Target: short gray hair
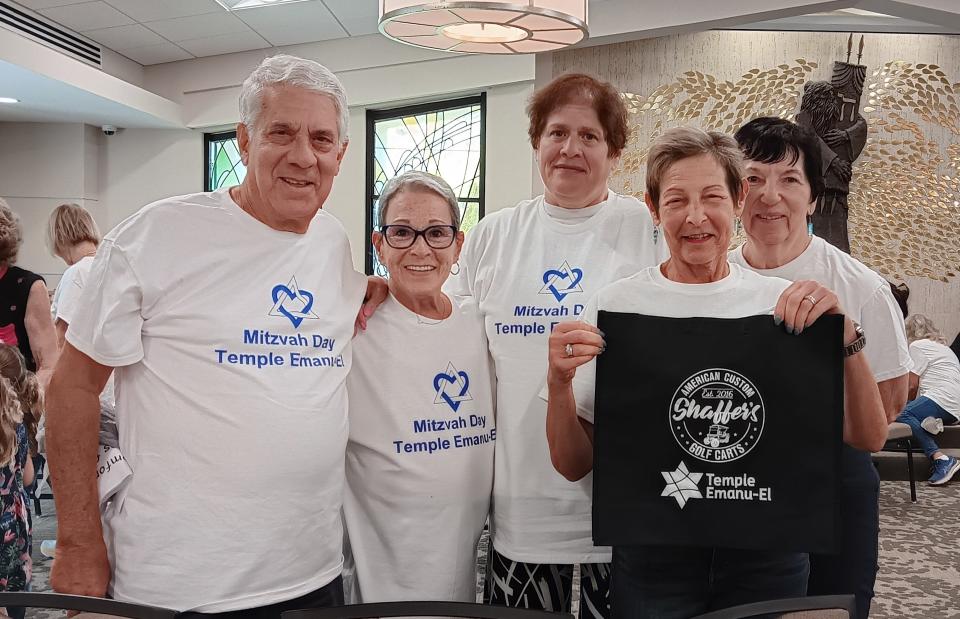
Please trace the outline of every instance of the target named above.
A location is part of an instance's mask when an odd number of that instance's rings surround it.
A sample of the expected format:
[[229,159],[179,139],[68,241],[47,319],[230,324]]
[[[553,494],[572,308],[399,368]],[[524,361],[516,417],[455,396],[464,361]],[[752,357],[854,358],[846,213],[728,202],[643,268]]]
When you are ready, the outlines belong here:
[[907,338],[909,343],[922,339],[926,339],[934,341],[947,346],[946,339],[931,319],[922,314],[914,314],[906,319],[905,324]]
[[670,129],[662,133],[656,140],[647,155],[646,189],[658,213],[662,181],[668,169],[675,163],[681,160],[705,154],[711,155],[723,171],[728,189],[735,204],[742,198],[742,181],[744,174],[743,154],[732,137],[716,131],[705,131],[695,127],[685,126]]
[[349,137],[349,113],[345,91],[340,81],[329,69],[314,61],[284,54],[281,54],[265,58],[243,83],[239,99],[240,117],[241,123],[252,129],[262,108],[262,93],[268,86],[289,85],[313,91],[329,96],[332,100],[338,115],[338,129],[340,144],[347,144]]
[[377,220],[380,225],[384,225],[387,209],[391,200],[398,194],[405,190],[416,189],[433,192],[445,200],[450,208],[452,223],[459,231],[460,223],[460,211],[457,197],[450,186],[443,178],[426,172],[415,170],[411,170],[393,177],[386,182],[381,192],[378,202]]

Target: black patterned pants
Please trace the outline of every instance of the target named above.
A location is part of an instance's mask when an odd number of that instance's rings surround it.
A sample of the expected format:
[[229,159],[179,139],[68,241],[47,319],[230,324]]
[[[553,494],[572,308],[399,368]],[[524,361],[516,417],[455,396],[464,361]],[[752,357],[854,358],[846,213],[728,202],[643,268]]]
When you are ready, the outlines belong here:
[[[539,564],[514,561],[498,553],[491,545],[489,556],[485,595],[487,602],[494,605],[560,612],[571,612],[574,566],[570,564]],[[580,563],[580,585],[579,618],[584,619],[610,619],[609,591],[611,567],[609,563]]]

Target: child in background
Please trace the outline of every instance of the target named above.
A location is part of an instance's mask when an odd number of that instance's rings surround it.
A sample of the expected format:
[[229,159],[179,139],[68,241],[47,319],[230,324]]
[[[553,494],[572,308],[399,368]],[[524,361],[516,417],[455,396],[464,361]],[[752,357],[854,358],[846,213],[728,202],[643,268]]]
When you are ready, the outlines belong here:
[[[9,380],[0,376],[0,541],[0,591],[28,591],[32,575],[31,544],[31,526],[25,487],[25,476],[32,467],[28,454],[28,439],[17,393]],[[25,608],[8,607],[7,614],[14,619],[24,619]]]

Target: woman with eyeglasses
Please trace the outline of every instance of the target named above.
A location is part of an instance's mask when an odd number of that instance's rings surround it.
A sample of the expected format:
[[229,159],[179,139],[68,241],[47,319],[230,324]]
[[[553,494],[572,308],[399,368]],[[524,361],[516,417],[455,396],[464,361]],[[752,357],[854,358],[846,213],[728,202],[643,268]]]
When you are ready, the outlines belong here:
[[380,194],[378,220],[383,224],[371,236],[380,262],[389,272],[389,295],[353,343],[354,364],[348,378],[350,431],[346,457],[347,484],[343,504],[346,534],[344,575],[347,598],[352,603],[405,600],[476,601],[476,546],[488,514],[493,478],[495,430],[493,381],[482,317],[473,303],[444,294],[440,289],[456,266],[465,235],[459,231],[460,213],[456,195],[442,178],[412,170],[388,181]]

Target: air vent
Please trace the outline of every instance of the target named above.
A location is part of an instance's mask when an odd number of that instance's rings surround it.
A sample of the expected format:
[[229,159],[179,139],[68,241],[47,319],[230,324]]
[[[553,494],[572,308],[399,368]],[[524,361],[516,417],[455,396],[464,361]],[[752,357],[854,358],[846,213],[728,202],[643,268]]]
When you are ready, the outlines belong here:
[[10,2],[0,0],[0,26],[4,27],[62,53],[96,67],[101,68],[101,48],[97,45],[64,28],[41,17],[30,11]]

